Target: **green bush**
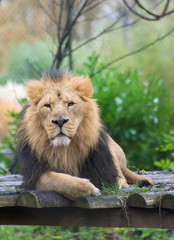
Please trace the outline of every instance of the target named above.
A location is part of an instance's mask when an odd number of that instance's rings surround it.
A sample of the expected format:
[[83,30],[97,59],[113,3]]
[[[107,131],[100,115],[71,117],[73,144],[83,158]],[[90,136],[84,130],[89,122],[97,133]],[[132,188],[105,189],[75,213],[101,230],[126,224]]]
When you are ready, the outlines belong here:
[[22,83],[26,80],[33,78],[38,79],[41,75],[44,70],[50,68],[52,61],[52,55],[50,49],[51,46],[49,41],[39,41],[33,44],[30,44],[24,41],[17,43],[13,43],[10,47],[8,52],[6,62],[7,60],[7,71],[6,73],[1,75],[0,78],[0,82],[1,84],[6,83],[9,79],[13,80],[18,83]]
[[9,124],[10,128],[8,131],[8,135],[4,137],[0,146],[0,160],[1,158],[0,165],[0,174],[7,174],[8,172],[7,168],[8,169],[11,163],[11,159],[8,158],[2,151],[6,150],[10,150],[10,154],[14,155],[16,151],[17,142],[16,137],[17,129],[18,113],[17,113],[13,111],[8,111],[7,114],[7,116],[11,117],[12,120],[9,123],[8,121],[8,126]]
[[82,71],[76,71],[79,73],[87,73],[92,76],[92,81],[94,85],[94,97],[98,99],[98,103],[101,109],[101,116],[107,127],[109,133],[114,139],[124,150],[128,158],[129,164],[131,166],[135,166],[138,168],[153,169],[154,163],[157,159],[156,148],[158,144],[158,137],[170,128],[170,124],[172,113],[171,103],[168,94],[168,92],[164,86],[163,80],[157,76],[151,76],[147,79],[144,79],[143,74],[135,70],[127,69],[121,72],[117,69],[113,69],[102,71],[101,73],[94,75],[94,73],[104,65],[99,60],[99,56],[94,53],[93,55],[88,58],[88,62],[84,63],[85,69]]
[[154,240],[159,239],[168,240],[172,240],[174,236],[174,231],[169,231],[165,229],[147,229],[113,228],[91,227],[60,227],[38,226],[0,226],[0,239],[11,240],[24,240],[22,239],[29,240],[55,240],[53,239],[62,240],[87,240],[85,239],[92,240],[110,240],[114,239],[127,240],[138,240],[142,239],[147,240]]
[[155,166],[156,166],[160,169],[165,170],[174,171],[174,129],[171,129],[168,134],[164,134],[161,138],[159,146],[157,147],[157,151],[160,160],[155,162]]
[[[8,173],[8,169],[12,162],[11,161],[3,152],[5,150],[10,150],[10,154],[14,156],[16,152],[17,142],[17,130],[18,118],[19,114],[12,110],[13,111],[7,111],[7,113],[6,113],[11,119],[12,120],[8,122],[9,128],[7,136],[5,136],[0,145],[0,160],[1,158],[0,167],[0,174],[6,174]],[[20,98],[20,104],[23,105],[23,106],[27,104],[27,100],[26,98],[22,98],[21,100]]]

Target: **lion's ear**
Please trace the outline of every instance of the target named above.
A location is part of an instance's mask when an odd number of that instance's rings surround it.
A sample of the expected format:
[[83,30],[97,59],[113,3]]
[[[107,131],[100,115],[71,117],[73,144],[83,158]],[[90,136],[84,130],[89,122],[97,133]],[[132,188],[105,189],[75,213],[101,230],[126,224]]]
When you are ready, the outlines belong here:
[[28,96],[33,104],[37,104],[38,102],[41,98],[43,93],[44,87],[43,83],[35,80],[30,80],[27,84],[27,90]]
[[91,81],[89,77],[89,76],[84,77],[86,78],[82,78],[78,79],[80,78],[78,77],[73,78],[73,86],[80,94],[81,95],[87,97],[91,97],[93,93],[93,89]]

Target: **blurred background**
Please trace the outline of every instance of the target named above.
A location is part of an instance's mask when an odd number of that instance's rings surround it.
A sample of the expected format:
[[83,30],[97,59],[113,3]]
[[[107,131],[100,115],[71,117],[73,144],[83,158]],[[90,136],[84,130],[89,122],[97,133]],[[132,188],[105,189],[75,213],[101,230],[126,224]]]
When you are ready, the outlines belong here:
[[[77,74],[90,75],[94,88],[94,97],[98,99],[102,118],[105,123],[109,133],[124,150],[127,156],[128,166],[135,171],[144,170],[153,170],[157,169],[174,171],[174,58],[174,2],[169,0],[143,1],[143,7],[135,1],[87,0],[24,0],[0,0],[0,159],[1,173],[7,173],[16,149],[16,134],[18,114],[27,101],[25,82],[30,79],[40,79],[44,70],[51,68],[64,69]],[[169,239],[172,233],[163,232],[163,239]],[[136,236],[137,232],[132,235],[128,233],[129,239]],[[149,236],[154,236],[154,232],[148,231]]]

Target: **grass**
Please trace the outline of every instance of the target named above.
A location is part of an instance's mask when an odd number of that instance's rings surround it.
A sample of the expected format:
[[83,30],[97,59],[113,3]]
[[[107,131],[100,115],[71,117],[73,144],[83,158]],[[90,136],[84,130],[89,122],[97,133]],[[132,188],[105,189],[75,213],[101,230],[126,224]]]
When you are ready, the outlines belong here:
[[115,229],[117,228],[87,227],[59,227],[37,226],[0,226],[0,239],[7,240],[52,240],[101,240],[138,240],[142,239],[147,240],[154,240],[158,239],[169,240],[174,240],[174,231],[172,231],[161,229],[135,229],[121,228]]

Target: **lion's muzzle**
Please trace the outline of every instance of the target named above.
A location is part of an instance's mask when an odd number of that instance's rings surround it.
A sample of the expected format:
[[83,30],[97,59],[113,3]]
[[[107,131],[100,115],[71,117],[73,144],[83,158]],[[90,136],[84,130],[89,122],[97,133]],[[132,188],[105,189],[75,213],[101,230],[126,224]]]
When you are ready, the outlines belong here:
[[61,129],[65,123],[66,123],[70,120],[67,118],[66,117],[64,114],[62,114],[56,117],[57,118],[52,119],[52,123],[55,125],[59,126],[60,128]]

